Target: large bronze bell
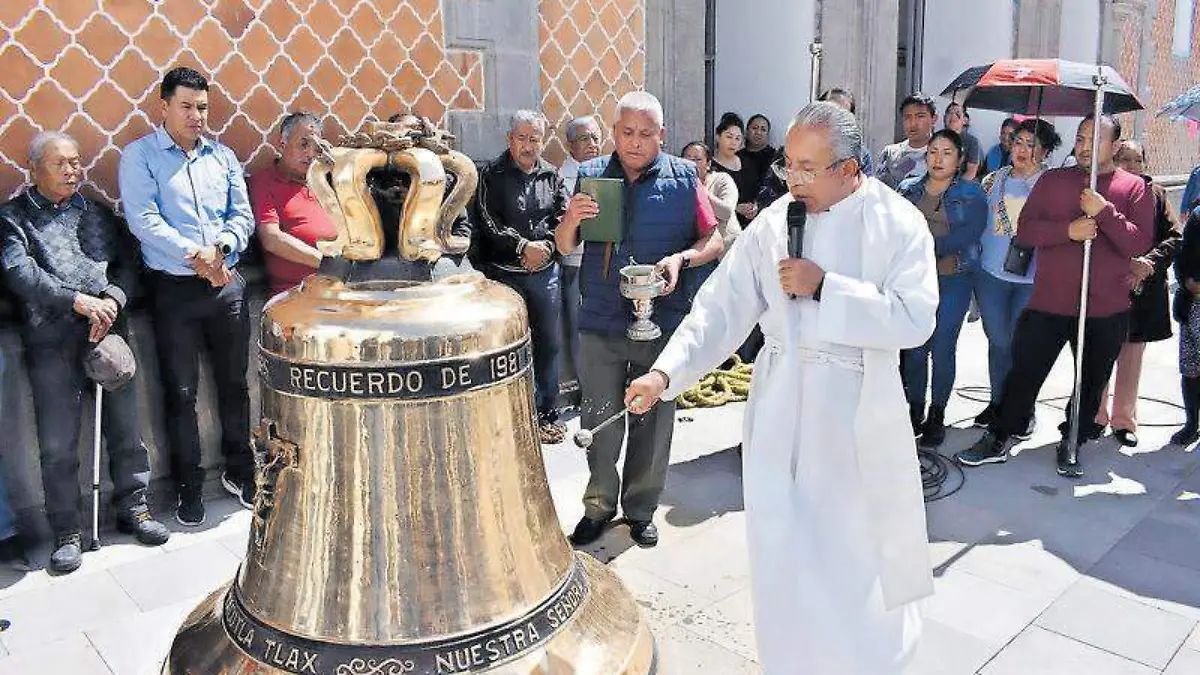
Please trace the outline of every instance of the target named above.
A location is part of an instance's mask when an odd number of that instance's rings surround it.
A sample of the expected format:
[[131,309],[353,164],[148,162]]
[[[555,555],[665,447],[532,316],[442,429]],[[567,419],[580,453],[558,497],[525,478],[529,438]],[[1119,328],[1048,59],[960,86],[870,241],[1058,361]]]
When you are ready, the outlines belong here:
[[[341,236],[328,247],[327,264],[298,288],[273,299],[264,310],[258,356],[264,421],[257,430],[258,486],[247,553],[235,581],[213,593],[183,622],[163,668],[165,675],[444,675],[452,673],[642,675],[657,672],[654,642],[640,608],[613,573],[587,555],[573,553],[560,528],[544,472],[532,400],[531,347],[525,307],[516,292],[459,267],[437,272],[443,254],[462,254],[468,242],[450,235],[450,225],[475,187],[474,165],[446,147],[446,137],[426,121],[414,128],[383,124],[343,140],[312,165],[308,182],[337,223]],[[391,167],[411,174],[399,228],[398,267],[384,265],[381,218],[365,183],[369,169]],[[445,171],[457,176],[455,188],[445,195]]]

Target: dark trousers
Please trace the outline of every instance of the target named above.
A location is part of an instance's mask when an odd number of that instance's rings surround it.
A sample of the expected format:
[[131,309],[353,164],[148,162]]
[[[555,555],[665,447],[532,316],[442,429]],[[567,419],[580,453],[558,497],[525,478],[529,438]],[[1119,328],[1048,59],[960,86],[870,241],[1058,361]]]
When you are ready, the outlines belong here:
[[[630,520],[647,521],[652,519],[665,485],[675,418],[675,401],[661,401],[645,415],[628,415],[597,433],[587,453],[590,476],[583,500],[586,514],[591,519],[601,519],[615,513],[619,502],[625,517]],[[654,341],[631,341],[623,335],[603,335],[589,332],[582,335],[583,362],[581,373],[582,400],[581,425],[585,428],[593,427],[623,408],[625,389],[632,380],[648,372],[669,338],[667,334]],[[625,451],[622,472],[618,473],[617,465],[623,446]]]
[[971,279],[969,275],[959,274],[939,277],[940,300],[937,311],[935,332],[923,346],[904,351],[902,379],[909,406],[925,413],[926,391],[932,360],[932,378],[931,405],[944,409],[948,404],[956,377],[956,357],[959,334],[971,300]]
[[542,420],[555,420],[555,404],[559,390],[559,359],[562,337],[560,321],[561,311],[561,296],[558,264],[544,270],[532,273],[518,273],[492,268],[488,268],[488,276],[494,280],[505,284],[521,295],[526,304],[529,318],[534,362],[535,396],[537,410]]
[[[1058,315],[1027,309],[1018,321],[1013,341],[1012,366],[1006,379],[995,432],[1002,441],[1025,428],[1029,411],[1033,409],[1039,392],[1065,344],[1070,344],[1073,355],[1077,348],[1078,317]],[[1114,364],[1127,337],[1129,314],[1125,312],[1109,317],[1088,318],[1085,323],[1085,343],[1082,361],[1080,408],[1079,442],[1098,437],[1102,429],[1095,421],[1105,386],[1111,376]],[[1065,437],[1070,421],[1070,410],[1068,404],[1066,424],[1062,428]]]
[[248,311],[244,298],[245,282],[236,271],[230,284],[216,289],[205,280],[195,277],[178,277],[152,271],[149,276],[153,293],[153,315],[173,476],[181,493],[198,494],[202,487],[204,476],[196,408],[200,353],[206,353],[213,373],[221,433],[221,446],[227,472],[236,479],[252,479],[253,461],[249,443],[250,425],[247,374],[250,329]]
[[[84,375],[83,361],[92,345],[88,340],[88,323],[82,320],[70,320],[53,326],[40,328],[26,339],[24,353],[34,401],[46,511],[50,526],[56,535],[80,532],[82,506],[79,479],[80,458],[79,445],[85,393],[94,391],[94,383]],[[136,385],[131,383],[116,391],[102,393],[102,428],[109,459],[109,474],[113,484],[113,503],[121,510],[143,500],[150,475],[147,450],[141,440]],[[111,331],[128,341],[129,335],[125,319],[121,317]]]
[[562,316],[563,331],[572,369],[578,379],[580,368],[580,335],[578,317],[581,304],[580,283],[579,279],[581,267],[577,265],[561,265]]

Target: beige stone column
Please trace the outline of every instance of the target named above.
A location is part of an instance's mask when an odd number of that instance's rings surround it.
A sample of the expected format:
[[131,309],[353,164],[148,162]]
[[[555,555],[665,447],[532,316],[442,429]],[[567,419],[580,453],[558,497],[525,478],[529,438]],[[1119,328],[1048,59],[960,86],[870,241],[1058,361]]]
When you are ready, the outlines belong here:
[[841,87],[852,91],[858,100],[857,113],[863,128],[865,145],[875,155],[886,144],[893,143],[895,120],[899,9],[897,0],[825,0],[817,4],[823,49],[823,58],[820,88]]
[[1061,0],[1017,0],[1015,51],[1015,58],[1058,58],[1060,50],[1060,35],[1063,9]]

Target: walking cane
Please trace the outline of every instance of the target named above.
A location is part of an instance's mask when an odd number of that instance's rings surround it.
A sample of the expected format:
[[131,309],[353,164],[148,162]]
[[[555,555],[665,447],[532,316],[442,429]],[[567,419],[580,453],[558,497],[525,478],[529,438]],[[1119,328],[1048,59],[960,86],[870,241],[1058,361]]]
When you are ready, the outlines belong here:
[[92,542],[89,550],[96,550],[100,549],[99,528],[100,476],[103,386],[97,381],[94,385],[94,413],[93,446],[92,503],[93,510],[92,517]]
[[[1076,343],[1074,388],[1070,411],[1070,424],[1067,448],[1068,461],[1073,464],[1077,462],[1079,442],[1082,373],[1085,342],[1085,329],[1090,281],[1090,271],[1092,239],[1084,241],[1079,318]],[[1093,113],[1093,131],[1090,176],[1090,190],[1096,191],[1098,183],[1098,154],[1100,141],[1104,88],[1107,81],[1102,66],[1097,65],[1097,72],[1093,79],[1096,89]]]

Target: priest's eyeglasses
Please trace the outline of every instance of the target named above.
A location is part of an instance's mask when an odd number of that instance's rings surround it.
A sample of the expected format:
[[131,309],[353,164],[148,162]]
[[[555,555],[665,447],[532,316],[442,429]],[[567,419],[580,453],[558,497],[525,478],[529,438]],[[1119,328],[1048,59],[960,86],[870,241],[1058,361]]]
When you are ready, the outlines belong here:
[[850,158],[840,159],[821,169],[794,169],[787,166],[783,158],[779,158],[771,163],[770,168],[775,176],[786,184],[806,185],[816,180],[818,173],[829,171],[839,166]]

